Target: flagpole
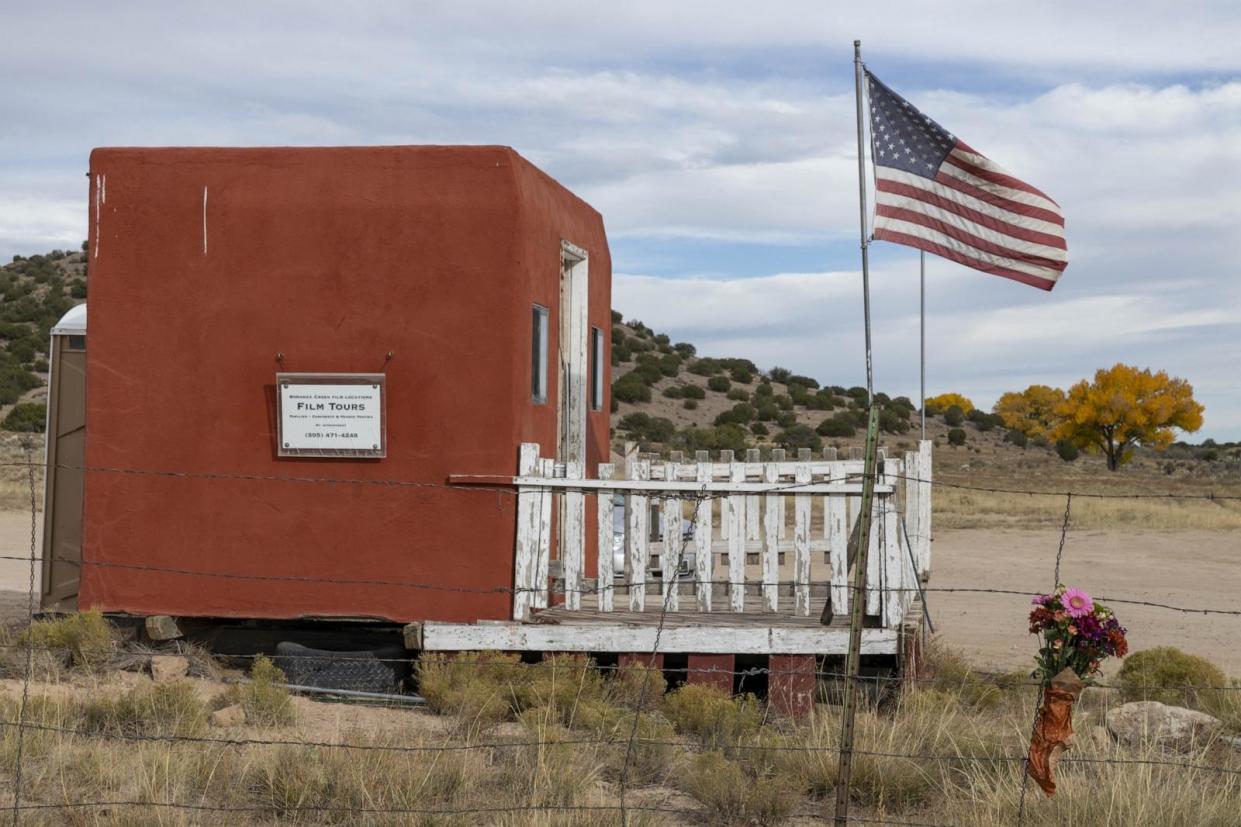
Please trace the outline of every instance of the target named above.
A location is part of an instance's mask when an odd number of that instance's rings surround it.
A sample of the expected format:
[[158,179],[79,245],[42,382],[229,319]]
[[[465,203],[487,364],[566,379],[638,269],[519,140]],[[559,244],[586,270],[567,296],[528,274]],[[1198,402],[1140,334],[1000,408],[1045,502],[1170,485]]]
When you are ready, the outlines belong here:
[[865,160],[863,118],[863,67],[860,50],[860,40],[854,40],[856,118],[858,157],[860,235],[864,313],[866,384],[868,394],[868,402],[873,402],[873,381],[868,249]]
[[925,251],[919,249],[920,259],[920,388],[921,438],[924,442],[926,438],[926,413],[925,409],[926,391],[925,385],[926,371],[926,329],[925,314],[926,298],[925,275]]
[[[878,410],[874,404],[868,259],[868,248],[863,117],[863,67],[860,50],[860,40],[854,40],[854,53],[858,151],[860,232],[865,326],[866,374],[868,397],[868,421],[862,491],[855,547],[851,538],[848,557],[853,569],[850,596],[850,632],[846,663],[841,736],[836,783],[834,824],[844,827],[848,824],[849,797],[860,664],[863,612],[866,600],[867,559],[869,550],[875,482],[877,474]],[[824,611],[824,617],[830,617],[831,607],[830,599]]]

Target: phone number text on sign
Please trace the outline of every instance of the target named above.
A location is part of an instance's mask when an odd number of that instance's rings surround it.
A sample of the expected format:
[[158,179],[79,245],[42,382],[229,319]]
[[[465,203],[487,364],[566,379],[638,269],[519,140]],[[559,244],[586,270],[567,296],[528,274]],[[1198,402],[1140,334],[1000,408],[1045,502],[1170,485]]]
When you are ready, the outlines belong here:
[[280,419],[280,454],[295,455],[304,452],[320,455],[335,454],[346,456],[383,456],[384,436],[382,381],[364,382],[334,383],[278,380]]

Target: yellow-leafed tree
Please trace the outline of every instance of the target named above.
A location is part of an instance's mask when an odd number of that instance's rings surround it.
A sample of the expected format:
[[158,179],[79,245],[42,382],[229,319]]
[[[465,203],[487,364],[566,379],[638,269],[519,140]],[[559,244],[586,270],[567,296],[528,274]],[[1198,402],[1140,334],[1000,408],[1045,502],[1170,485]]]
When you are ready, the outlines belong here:
[[1097,370],[1093,381],[1083,380],[1071,387],[1057,411],[1063,420],[1054,433],[1058,439],[1067,439],[1081,448],[1102,452],[1106,456],[1109,470],[1114,471],[1131,458],[1133,446],[1140,445],[1158,450],[1164,449],[1173,442],[1175,428],[1187,432],[1197,431],[1202,425],[1204,407],[1194,399],[1192,386],[1185,380],[1169,376],[1165,371],[1153,372],[1118,363],[1111,368]]
[[925,406],[928,412],[936,411],[941,412],[953,406],[959,407],[963,414],[967,414],[975,408],[971,400],[958,393],[944,393],[925,400]]
[[1060,389],[1038,384],[1027,387],[1024,391],[1004,393],[995,404],[993,412],[1000,417],[1007,428],[1019,431],[1031,438],[1043,436],[1050,437],[1060,421],[1057,410],[1065,401],[1065,393]]

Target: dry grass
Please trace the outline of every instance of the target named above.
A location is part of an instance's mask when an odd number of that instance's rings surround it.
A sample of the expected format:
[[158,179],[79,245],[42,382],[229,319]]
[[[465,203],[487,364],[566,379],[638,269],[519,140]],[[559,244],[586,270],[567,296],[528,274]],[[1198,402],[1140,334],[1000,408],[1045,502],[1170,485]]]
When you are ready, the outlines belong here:
[[[1103,499],[1075,497],[1072,509],[1072,525],[1076,528],[1102,530],[1110,529],[1175,531],[1182,530],[1241,530],[1241,502],[1216,500]],[[1038,495],[999,493],[938,486],[934,493],[935,525],[939,528],[1025,528],[1058,527],[1063,519],[1065,500],[1064,494]]]
[[[99,674],[65,673],[72,682],[35,693],[26,707],[23,752],[23,801],[48,805],[94,800],[180,802],[209,809],[126,808],[29,811],[24,824],[395,824],[548,826],[616,824],[617,781],[625,774],[629,804],[643,807],[630,821],[642,825],[774,825],[822,818],[835,791],[841,722],[838,708],[822,705],[805,721],[767,717],[760,701],[694,685],[654,696],[639,713],[633,687],[654,678],[640,671],[603,676],[584,658],[563,658],[532,668],[498,655],[478,670],[472,656],[426,659],[419,673],[444,713],[433,727],[425,711],[384,711],[382,723],[329,736],[365,749],[143,740],[149,736],[197,734],[220,738],[202,725],[206,708],[187,684],[154,685],[144,677],[123,691]],[[1021,757],[1027,742],[1035,694],[1021,681],[981,681],[957,653],[936,649],[929,680],[859,714],[852,792],[854,813],[862,817],[977,826],[1012,822],[1021,790]],[[1089,688],[1077,711],[1078,744],[1057,771],[1062,792],[1048,801],[1031,785],[1027,791],[1027,823],[1232,825],[1241,806],[1241,754],[1217,744],[1184,755],[1129,748],[1088,737],[1116,692]],[[13,772],[17,729],[6,727],[0,737],[0,771]],[[483,733],[478,699],[503,699]],[[265,730],[252,726],[226,733],[229,739],[263,739]],[[1238,774],[1213,772],[1139,761],[1215,765]],[[10,721],[17,716],[17,699],[0,698],[0,714]],[[278,677],[256,665],[256,682]],[[279,738],[300,738],[294,727]],[[408,748],[450,746],[448,751]]]
[[214,710],[237,704],[241,706],[245,712],[247,722],[260,727],[289,726],[295,722],[296,717],[289,691],[280,686],[287,682],[285,674],[266,657],[260,655],[252,664],[249,683],[231,685],[212,700],[211,706]]

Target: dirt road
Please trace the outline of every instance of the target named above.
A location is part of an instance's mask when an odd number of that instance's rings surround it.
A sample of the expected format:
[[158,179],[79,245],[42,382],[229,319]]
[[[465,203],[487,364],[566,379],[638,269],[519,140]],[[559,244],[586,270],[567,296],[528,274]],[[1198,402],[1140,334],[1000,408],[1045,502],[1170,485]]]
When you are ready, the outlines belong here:
[[[1015,531],[956,530],[935,532],[930,585],[934,588],[987,588],[1023,590],[1023,595],[1007,595],[931,592],[927,600],[938,631],[951,643],[960,647],[977,666],[1015,670],[1031,666],[1036,646],[1026,627],[1031,593],[1051,590],[1060,532],[1047,530]],[[1241,610],[1241,532],[1069,532],[1062,560],[1061,581],[1101,597],[1133,599],[1190,607]],[[1109,604],[1127,628],[1131,651],[1169,644],[1211,659],[1232,676],[1241,678],[1241,616],[1192,614],[1113,602]]]

